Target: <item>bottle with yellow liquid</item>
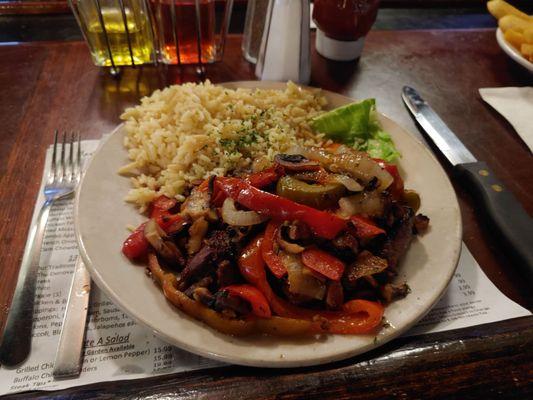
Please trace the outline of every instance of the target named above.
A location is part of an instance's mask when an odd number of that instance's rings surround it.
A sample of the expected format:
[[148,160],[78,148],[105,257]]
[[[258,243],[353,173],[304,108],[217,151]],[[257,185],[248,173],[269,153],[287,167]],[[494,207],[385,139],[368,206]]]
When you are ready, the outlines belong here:
[[89,47],[95,65],[111,67],[138,65],[151,63],[155,62],[155,53],[153,43],[152,31],[145,0],[68,0]]

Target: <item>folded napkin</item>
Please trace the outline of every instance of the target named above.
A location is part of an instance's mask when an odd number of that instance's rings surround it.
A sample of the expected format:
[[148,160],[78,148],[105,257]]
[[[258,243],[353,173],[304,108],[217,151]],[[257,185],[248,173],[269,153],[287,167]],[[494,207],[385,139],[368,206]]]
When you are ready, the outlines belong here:
[[480,88],[479,92],[483,100],[489,104],[504,117],[506,118],[529,148],[533,153],[533,87],[509,87],[505,88]]

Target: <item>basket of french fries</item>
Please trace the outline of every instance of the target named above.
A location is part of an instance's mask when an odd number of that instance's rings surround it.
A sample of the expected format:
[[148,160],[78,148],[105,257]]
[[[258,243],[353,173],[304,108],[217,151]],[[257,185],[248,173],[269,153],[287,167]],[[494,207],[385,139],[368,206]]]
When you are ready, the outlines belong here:
[[526,14],[505,1],[501,0],[490,0],[487,4],[488,11],[498,20],[498,27],[497,36],[498,42],[504,51],[511,57],[531,71],[533,71],[533,16]]

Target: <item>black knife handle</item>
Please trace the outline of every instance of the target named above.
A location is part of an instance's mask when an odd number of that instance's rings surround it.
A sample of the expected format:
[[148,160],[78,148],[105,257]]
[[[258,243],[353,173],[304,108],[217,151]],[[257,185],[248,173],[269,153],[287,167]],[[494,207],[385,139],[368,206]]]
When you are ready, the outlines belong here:
[[533,220],[513,194],[502,184],[484,162],[476,162],[456,165],[455,168],[460,177],[465,181],[474,196],[481,204],[487,216],[507,246],[514,254],[517,262],[517,266],[533,284]]

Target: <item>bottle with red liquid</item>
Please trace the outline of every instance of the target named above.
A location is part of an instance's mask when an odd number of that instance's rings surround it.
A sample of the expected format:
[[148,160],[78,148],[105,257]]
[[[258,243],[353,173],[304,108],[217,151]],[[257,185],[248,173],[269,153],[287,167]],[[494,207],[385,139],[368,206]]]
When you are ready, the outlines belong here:
[[313,19],[317,27],[316,40],[316,48],[318,53],[327,58],[338,61],[350,61],[359,58],[361,54],[364,42],[364,38],[371,28],[376,18],[379,6],[380,0],[314,0]]

